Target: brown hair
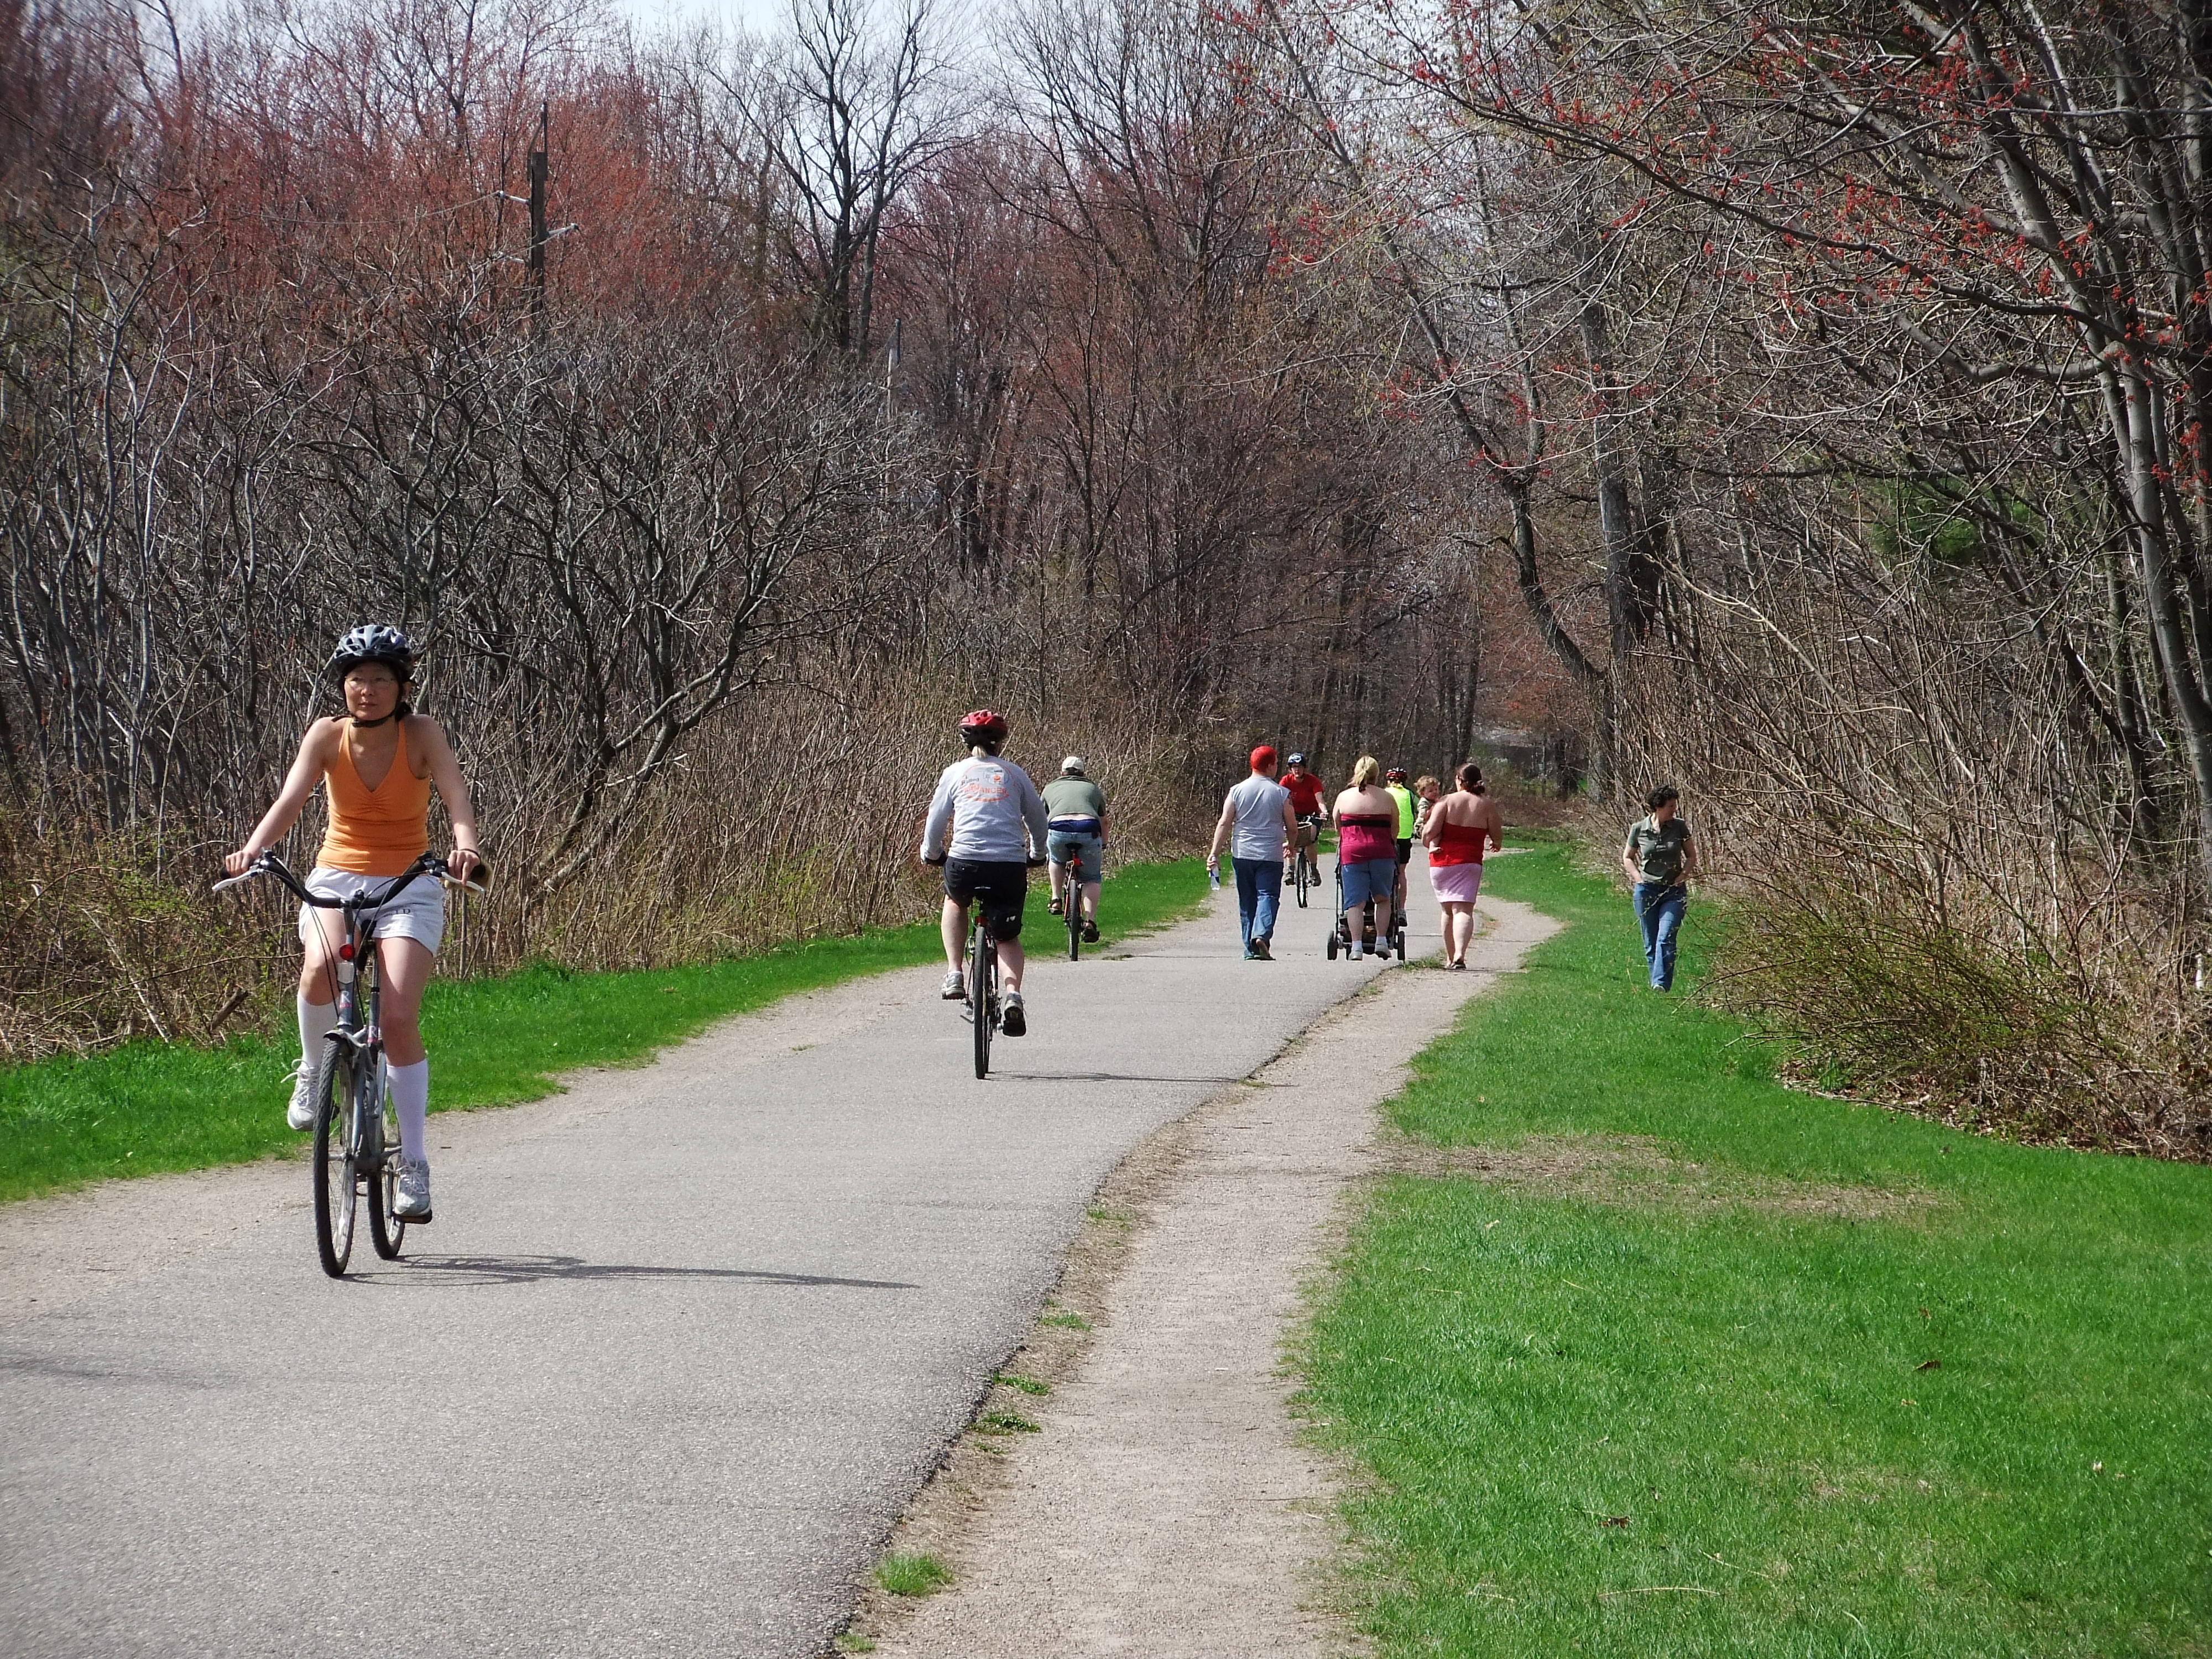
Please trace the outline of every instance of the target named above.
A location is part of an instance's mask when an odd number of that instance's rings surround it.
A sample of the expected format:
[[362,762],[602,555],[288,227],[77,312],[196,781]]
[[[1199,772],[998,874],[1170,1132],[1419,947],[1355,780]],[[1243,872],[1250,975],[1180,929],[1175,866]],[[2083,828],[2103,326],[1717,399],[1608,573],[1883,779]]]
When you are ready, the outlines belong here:
[[1476,763],[1470,761],[1463,763],[1455,769],[1455,779],[1459,787],[1468,793],[1480,794],[1486,793],[1483,782],[1481,769]]
[[1414,781],[1413,788],[1416,793],[1431,788],[1441,789],[1441,781],[1433,775],[1424,775]]

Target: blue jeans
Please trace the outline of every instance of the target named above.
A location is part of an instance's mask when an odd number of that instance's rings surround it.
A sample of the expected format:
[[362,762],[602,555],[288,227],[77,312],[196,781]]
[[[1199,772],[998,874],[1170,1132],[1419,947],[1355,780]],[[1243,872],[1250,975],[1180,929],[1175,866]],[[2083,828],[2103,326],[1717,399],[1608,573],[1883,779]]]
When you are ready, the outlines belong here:
[[1254,938],[1271,940],[1279,901],[1284,866],[1281,859],[1252,859],[1232,857],[1240,912],[1241,935],[1248,951]]
[[1680,884],[1667,884],[1640,882],[1634,890],[1634,904],[1644,939],[1651,988],[1670,991],[1674,970],[1678,935],[1686,907],[1686,887]]

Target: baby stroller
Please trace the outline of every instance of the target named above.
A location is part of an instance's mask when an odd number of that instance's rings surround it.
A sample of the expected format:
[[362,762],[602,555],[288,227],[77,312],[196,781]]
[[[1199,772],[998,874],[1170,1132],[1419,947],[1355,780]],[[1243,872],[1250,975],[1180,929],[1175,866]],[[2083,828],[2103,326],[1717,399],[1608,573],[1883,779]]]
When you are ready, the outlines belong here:
[[[1341,859],[1336,864],[1334,921],[1326,947],[1328,958],[1334,961],[1340,954],[1350,957],[1352,947],[1349,928],[1345,917]],[[1402,962],[1407,957],[1404,906],[1394,906],[1389,933],[1382,943],[1381,953]],[[1371,952],[1377,949],[1374,902],[1370,897],[1363,908],[1362,946]]]

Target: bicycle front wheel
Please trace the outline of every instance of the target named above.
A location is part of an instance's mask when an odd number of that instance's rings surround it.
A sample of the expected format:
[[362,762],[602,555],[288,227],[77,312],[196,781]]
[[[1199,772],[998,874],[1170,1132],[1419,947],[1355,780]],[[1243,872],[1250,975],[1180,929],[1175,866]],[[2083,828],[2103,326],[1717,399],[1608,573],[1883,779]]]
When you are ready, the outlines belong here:
[[398,1259],[408,1223],[396,1214],[399,1144],[396,1112],[386,1092],[374,1106],[381,1129],[380,1154],[367,1180],[371,1239],[378,1256],[387,1261]]
[[981,1080],[988,1076],[993,1025],[995,1014],[995,944],[987,928],[979,922],[971,932],[969,976],[969,988],[973,1034],[975,1076]]
[[322,1060],[315,1089],[318,1109],[313,1153],[313,1206],[319,1254],[325,1273],[334,1278],[344,1275],[352,1244],[356,1209],[356,1171],[351,1119],[357,1073],[362,1069],[356,1052],[348,1046],[332,1042]]
[[1297,908],[1308,908],[1310,880],[1306,854],[1302,848],[1295,852],[1293,859],[1295,894]]

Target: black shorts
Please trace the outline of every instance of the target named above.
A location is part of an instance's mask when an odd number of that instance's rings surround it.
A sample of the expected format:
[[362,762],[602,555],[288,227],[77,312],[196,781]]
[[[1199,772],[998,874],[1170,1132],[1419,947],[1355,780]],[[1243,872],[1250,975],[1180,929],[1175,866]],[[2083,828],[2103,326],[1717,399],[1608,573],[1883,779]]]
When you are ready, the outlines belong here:
[[1408,866],[1410,862],[1413,841],[1409,838],[1398,840],[1395,844],[1395,854],[1396,862],[1401,867]]
[[1016,939],[1020,933],[1027,889],[1028,870],[1025,861],[1001,862],[948,859],[944,869],[945,894],[956,903],[963,907],[977,902],[994,937],[1002,940]]

